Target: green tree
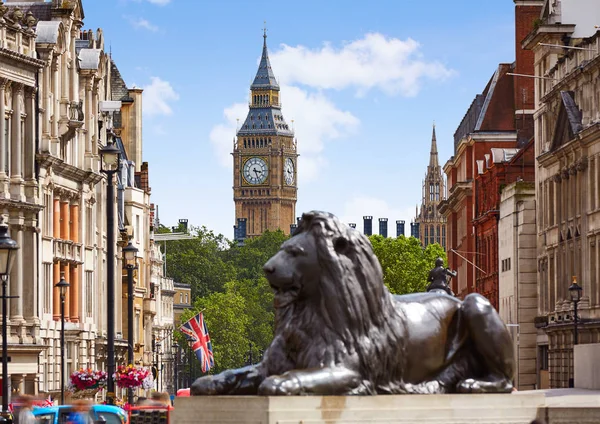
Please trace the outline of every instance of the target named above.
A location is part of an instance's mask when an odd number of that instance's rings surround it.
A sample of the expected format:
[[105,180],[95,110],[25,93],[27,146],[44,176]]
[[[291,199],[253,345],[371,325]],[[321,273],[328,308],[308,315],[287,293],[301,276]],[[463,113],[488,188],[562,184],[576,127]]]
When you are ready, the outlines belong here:
[[266,230],[261,236],[246,240],[242,246],[232,245],[227,254],[227,259],[236,269],[238,280],[256,280],[264,277],[263,265],[279,250],[282,243],[289,238],[282,230],[270,231]]
[[245,363],[248,353],[249,343],[247,337],[249,318],[245,313],[239,313],[245,310],[245,299],[240,295],[230,290],[224,293],[218,292],[196,299],[193,309],[185,311],[182,317],[183,323],[202,310],[212,343],[215,366],[210,373],[217,373],[226,369],[238,367]]
[[382,267],[384,283],[393,294],[405,294],[425,291],[428,284],[427,279],[429,271],[434,267],[435,258],[441,257],[445,260],[446,256],[442,247],[438,244],[428,245],[424,250],[417,238],[401,236],[396,238],[385,238],[379,235],[373,235],[369,237],[375,254],[378,258]]
[[189,232],[196,238],[185,240],[168,241],[166,248],[167,275],[178,282],[190,284],[192,289],[192,299],[206,296],[212,293],[224,291],[224,283],[234,279],[237,273],[235,265],[226,261],[226,252],[229,242],[221,235],[216,235],[205,227],[192,227]]

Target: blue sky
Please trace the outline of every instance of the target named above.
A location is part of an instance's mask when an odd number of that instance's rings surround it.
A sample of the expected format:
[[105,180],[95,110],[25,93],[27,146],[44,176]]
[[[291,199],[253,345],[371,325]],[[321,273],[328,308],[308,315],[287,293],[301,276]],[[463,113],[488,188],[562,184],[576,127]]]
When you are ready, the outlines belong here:
[[289,124],[293,119],[299,148],[297,214],[312,209],[328,210],[362,229],[362,215],[389,218],[391,235],[395,234],[394,220],[405,219],[408,227],[421,196],[421,185],[429,158],[432,124],[435,120],[440,161],[443,165],[453,153],[453,134],[475,95],[481,92],[499,63],[514,61],[514,3],[510,0],[478,1],[416,0],[326,1],[281,2],[168,0],[84,0],[85,29],[102,28],[108,46],[128,86],[144,87],[144,161],[149,162],[153,203],[158,204],[161,224],[172,226],[182,217],[232,238],[234,219],[231,150],[237,119],[245,120],[250,83],[256,71],[262,48],[262,28],[266,20],[271,65],[282,87],[283,114]]

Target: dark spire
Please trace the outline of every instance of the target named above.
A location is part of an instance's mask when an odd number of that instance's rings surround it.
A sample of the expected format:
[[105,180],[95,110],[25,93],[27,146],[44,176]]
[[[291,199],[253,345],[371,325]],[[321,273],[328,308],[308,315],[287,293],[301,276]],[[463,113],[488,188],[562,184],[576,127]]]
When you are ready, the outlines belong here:
[[438,156],[435,127],[435,122],[433,125],[432,141],[431,142],[430,161],[429,166],[432,167],[439,167]]
[[261,59],[257,73],[251,86],[251,89],[272,89],[279,90],[279,86],[277,82],[273,73],[269,59],[266,41],[267,37],[266,30],[266,26],[263,31],[263,38],[264,38],[262,54]]

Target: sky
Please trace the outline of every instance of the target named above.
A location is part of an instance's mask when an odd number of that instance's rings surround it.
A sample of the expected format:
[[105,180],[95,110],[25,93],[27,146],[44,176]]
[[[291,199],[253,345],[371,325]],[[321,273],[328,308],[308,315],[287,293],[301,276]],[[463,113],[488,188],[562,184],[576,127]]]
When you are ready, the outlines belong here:
[[329,211],[362,230],[362,216],[373,215],[375,232],[378,218],[389,218],[389,234],[395,236],[395,220],[405,220],[407,235],[421,197],[422,183],[428,163],[434,121],[441,166],[453,155],[453,134],[476,94],[480,94],[499,64],[514,61],[514,4],[512,0],[428,0],[374,0],[368,3],[351,0],[317,0],[268,2],[218,0],[83,0],[85,29],[103,28],[105,43],[128,86],[143,88],[143,160],[149,163],[151,199],[158,206],[160,223],[172,227],[182,218],[232,239],[234,220],[232,152],[238,118],[242,123],[248,112],[249,88],[258,67],[266,22],[268,47],[273,71],[281,86],[282,113],[289,125],[293,124],[299,150],[297,215],[313,209]]

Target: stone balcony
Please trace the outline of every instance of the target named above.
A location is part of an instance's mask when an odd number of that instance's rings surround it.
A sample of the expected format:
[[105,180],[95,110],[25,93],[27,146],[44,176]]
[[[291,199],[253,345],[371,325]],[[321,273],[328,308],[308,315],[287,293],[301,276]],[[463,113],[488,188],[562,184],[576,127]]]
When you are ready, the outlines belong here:
[[53,252],[54,258],[60,260],[60,261],[75,262],[80,264],[83,263],[82,254],[82,245],[79,243],[74,243],[73,241],[56,239],[53,242]]
[[143,301],[143,308],[144,314],[152,315],[152,316],[156,315],[156,300],[153,298],[144,298]]

